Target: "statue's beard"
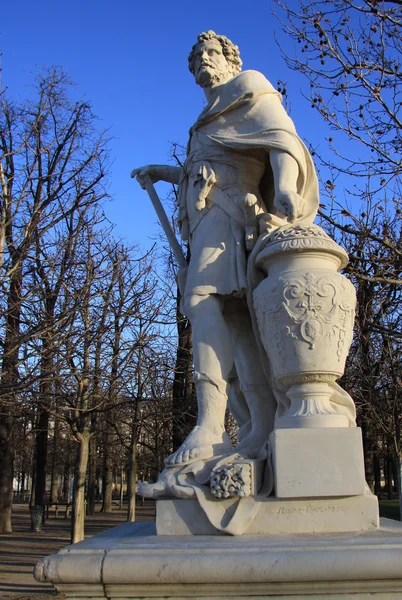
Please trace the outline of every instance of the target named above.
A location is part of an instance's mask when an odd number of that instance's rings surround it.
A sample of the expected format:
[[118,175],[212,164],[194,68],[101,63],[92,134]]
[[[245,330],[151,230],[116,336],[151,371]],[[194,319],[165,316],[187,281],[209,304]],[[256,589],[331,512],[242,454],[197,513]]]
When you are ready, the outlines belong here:
[[228,79],[228,73],[226,72],[219,71],[213,66],[209,65],[207,69],[203,68],[198,70],[196,78],[196,83],[202,87],[202,88],[206,88],[214,86]]

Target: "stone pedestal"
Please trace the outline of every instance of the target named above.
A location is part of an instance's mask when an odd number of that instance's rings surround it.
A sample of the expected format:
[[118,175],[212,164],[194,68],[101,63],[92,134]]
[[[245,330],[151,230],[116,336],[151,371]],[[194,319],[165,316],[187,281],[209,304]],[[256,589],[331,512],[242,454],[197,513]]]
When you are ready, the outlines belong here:
[[361,429],[357,428],[327,428],[277,429],[271,434],[270,439],[273,457],[273,467],[275,475],[275,497],[280,498],[308,498],[340,496],[355,496],[364,494],[365,488],[364,462]]
[[[271,497],[262,499],[256,516],[246,531],[246,534],[258,534],[262,535],[304,533],[348,532],[376,529],[379,525],[377,497],[372,494],[363,496],[323,499],[313,499],[281,500]],[[157,501],[157,507],[156,526],[158,535],[223,535],[208,520],[199,503],[196,499],[168,499]],[[221,500],[226,511],[226,516],[231,516],[235,505],[236,499]]]
[[81,599],[85,598],[166,599],[218,600],[222,598],[264,600],[320,600],[396,600],[402,598],[402,525],[385,519],[381,529],[358,533],[280,535],[211,536],[156,536],[154,523],[128,523],[63,550],[40,561],[35,570],[37,580],[50,582],[68,598]]

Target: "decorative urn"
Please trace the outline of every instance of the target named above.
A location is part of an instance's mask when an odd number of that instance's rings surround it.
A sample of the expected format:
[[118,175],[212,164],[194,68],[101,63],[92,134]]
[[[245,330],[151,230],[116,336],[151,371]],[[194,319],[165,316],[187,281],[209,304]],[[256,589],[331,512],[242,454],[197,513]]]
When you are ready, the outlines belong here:
[[266,238],[266,242],[256,257],[256,267],[264,272],[266,277],[253,292],[253,301],[261,339],[270,362],[274,385],[285,392],[288,400],[288,408],[276,421],[276,428],[325,427],[348,427],[348,418],[337,412],[330,402],[334,382],[343,375],[346,359],[352,339],[356,298],[354,286],[346,277],[337,272],[348,264],[348,254],[316,224],[302,225],[288,225],[278,228]]

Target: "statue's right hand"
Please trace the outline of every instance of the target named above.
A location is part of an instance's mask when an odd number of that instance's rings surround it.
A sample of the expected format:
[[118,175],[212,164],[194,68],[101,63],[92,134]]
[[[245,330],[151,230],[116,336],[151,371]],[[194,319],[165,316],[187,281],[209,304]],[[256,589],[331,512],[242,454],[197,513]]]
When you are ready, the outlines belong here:
[[149,179],[154,183],[158,181],[161,177],[159,173],[160,169],[158,165],[148,165],[134,169],[131,173],[131,178],[135,178],[143,189],[145,189],[146,180]]

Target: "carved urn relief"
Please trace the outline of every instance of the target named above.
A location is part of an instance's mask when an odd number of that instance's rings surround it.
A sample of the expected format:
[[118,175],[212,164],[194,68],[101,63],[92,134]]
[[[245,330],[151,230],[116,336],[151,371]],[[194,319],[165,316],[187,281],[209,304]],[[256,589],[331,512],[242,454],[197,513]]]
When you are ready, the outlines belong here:
[[355,290],[351,282],[337,271],[348,263],[347,253],[317,225],[288,225],[278,229],[269,236],[264,247],[256,257],[256,266],[268,275],[255,290],[253,296],[255,310],[261,338],[271,364],[273,376],[278,387],[285,390],[290,402],[287,412],[276,420],[276,428],[315,427],[348,427],[348,419],[333,409],[329,400],[333,393],[331,385],[342,376],[353,333],[354,313],[356,301]]

